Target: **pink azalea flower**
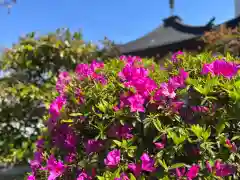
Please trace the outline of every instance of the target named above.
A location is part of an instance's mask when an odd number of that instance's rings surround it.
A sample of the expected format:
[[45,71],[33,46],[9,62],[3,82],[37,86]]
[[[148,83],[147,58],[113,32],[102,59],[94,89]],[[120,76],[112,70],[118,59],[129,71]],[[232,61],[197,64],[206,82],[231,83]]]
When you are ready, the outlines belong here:
[[83,104],[85,102],[82,90],[78,88],[77,88],[75,92],[75,97],[79,104]]
[[107,133],[109,137],[119,138],[124,139],[130,139],[134,136],[131,133],[131,131],[133,128],[127,124],[122,125],[116,124],[114,124],[108,131]]
[[59,95],[63,95],[65,92],[66,86],[70,83],[71,79],[71,78],[68,72],[61,72],[58,77],[58,79],[56,83],[56,90],[61,94]]
[[120,177],[121,178],[114,178],[114,180],[130,180],[126,174],[124,173],[122,173]]
[[161,150],[161,149],[165,148],[166,143],[167,139],[166,135],[164,134],[162,137],[162,142],[157,142],[153,144],[155,145],[157,149]]
[[138,177],[141,173],[142,168],[141,170],[141,164],[129,163],[128,165],[128,169],[129,169],[133,172],[136,177]]
[[33,175],[29,175],[27,178],[27,180],[36,180],[35,176]]
[[73,131],[72,132],[70,131],[67,133],[66,133],[64,141],[64,147],[69,150],[73,150],[76,146],[77,142],[77,136],[75,135]]
[[125,86],[129,88],[132,87],[136,90],[136,92],[144,97],[148,97],[152,91],[153,92],[157,87],[157,83],[156,85],[155,81],[150,78],[146,77],[142,78],[133,79],[132,81],[131,81],[124,83]]
[[151,172],[155,171],[156,168],[154,166],[154,160],[152,158],[151,159],[147,153],[143,153],[140,159],[141,159],[142,163],[142,170],[146,171]]
[[126,62],[125,63],[125,64],[134,65],[134,63],[141,62],[142,60],[140,57],[136,56],[126,56],[122,55],[124,56],[120,56],[120,61]]
[[238,69],[237,65],[231,62],[228,62],[222,59],[223,60],[216,60],[211,63],[207,64],[204,64],[202,71],[202,74],[207,74],[209,73],[213,76],[224,76],[224,77],[229,79],[233,77],[237,74]]
[[180,101],[174,101],[172,102],[171,103],[171,107],[173,112],[177,112],[181,109],[184,104],[184,102]]
[[236,147],[235,143],[230,143],[232,142],[228,139],[227,138],[226,143],[227,147],[231,150],[229,151],[236,152],[237,152],[237,145]]
[[92,180],[92,177],[87,174],[85,170],[84,170],[78,175],[77,180]]
[[234,174],[236,172],[236,168],[233,167],[233,166],[226,164],[220,164],[220,167],[216,169],[216,176],[223,177],[229,176]]
[[36,146],[38,149],[42,149],[44,146],[44,139],[40,138],[42,139],[38,139],[36,142]]
[[134,67],[131,65],[127,64],[122,70],[122,71],[119,72],[118,75],[121,79],[122,80],[124,80],[131,81],[132,79],[143,78],[148,76],[148,70],[144,68],[140,67],[139,68],[135,67]]
[[88,64],[78,64],[75,70],[75,71],[79,78],[80,79],[87,77],[91,75],[92,75],[93,71],[89,66]]
[[90,65],[91,70],[94,71],[98,69],[100,69],[104,68],[104,63],[103,62],[99,62],[95,60],[94,59]]
[[177,63],[179,60],[178,56],[181,55],[185,54],[181,51],[177,51],[179,52],[176,52],[173,54],[171,59],[173,63]]
[[214,173],[216,176],[223,177],[229,176],[235,173],[236,172],[236,168],[234,166],[226,164],[221,163],[219,160],[216,160],[213,167],[212,167],[208,161],[206,163],[206,167],[210,173]]
[[188,72],[185,72],[184,69],[180,69],[179,74],[179,75],[171,77],[169,80],[169,84],[175,89],[184,87],[185,86],[185,82],[186,80],[189,76]]
[[43,160],[43,153],[42,152],[38,152],[38,151],[34,153],[34,159],[30,161],[30,165],[32,170],[35,171],[42,166],[41,165],[41,164]]
[[49,172],[50,173],[48,177],[48,180],[56,180],[56,178],[61,176],[65,170],[65,165],[60,161],[55,161],[57,160],[53,157],[55,156],[49,156],[51,157],[47,160],[47,164],[46,168]]
[[160,150],[165,148],[165,144],[163,143],[157,142],[153,144],[157,147],[156,148]]
[[99,140],[91,139],[89,140],[85,143],[86,153],[89,154],[93,152],[98,152],[102,150],[104,146],[104,142],[103,140]]
[[162,83],[159,90],[158,90],[160,95],[161,94],[164,96],[172,99],[176,97],[176,95],[175,88],[169,84],[167,83]]
[[209,161],[206,161],[206,167],[211,174],[213,170],[213,169],[210,164]]
[[107,156],[105,160],[104,158],[104,161],[105,165],[109,167],[110,168],[115,168],[120,162],[120,150],[115,149],[111,151],[110,151]]
[[60,96],[58,97],[51,103],[49,111],[53,118],[56,117],[58,117],[60,114],[60,112],[63,107],[66,103],[66,99],[63,97]]
[[145,100],[142,96],[138,94],[135,94],[133,95],[129,97],[128,97],[127,101],[128,100],[130,104],[131,112],[138,112],[136,111],[140,112],[144,112],[145,108],[144,110],[144,104]]
[[74,152],[70,152],[69,154],[68,152],[68,156],[67,154],[64,159],[65,161],[66,162],[71,163],[75,161],[76,159],[76,153]]
[[106,79],[103,75],[95,73],[93,73],[91,77],[95,80],[103,85],[107,84],[107,80]]
[[175,171],[176,169],[176,174],[178,178],[184,177],[184,176],[186,172],[186,168],[185,167],[183,168],[176,168]]
[[191,106],[191,108],[194,112],[198,112],[205,113],[209,112],[209,108],[204,106]]
[[200,168],[199,165],[192,165],[192,166],[188,171],[186,175],[187,176],[189,180],[191,180],[196,177],[197,177],[198,173]]

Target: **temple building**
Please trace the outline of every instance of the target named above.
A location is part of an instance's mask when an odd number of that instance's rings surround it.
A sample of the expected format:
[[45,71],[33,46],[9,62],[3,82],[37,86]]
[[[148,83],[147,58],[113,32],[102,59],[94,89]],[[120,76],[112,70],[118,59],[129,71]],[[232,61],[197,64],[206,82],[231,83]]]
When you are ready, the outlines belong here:
[[129,42],[125,44],[118,45],[119,51],[120,49],[121,54],[126,55],[131,55],[143,57],[154,57],[160,59],[166,55],[170,52],[174,52],[179,50],[194,51],[201,51],[205,44],[201,38],[204,34],[206,32],[211,30],[216,29],[223,25],[228,28],[233,28],[239,25],[240,21],[240,0],[235,0],[235,18],[218,25],[213,25],[214,18],[209,21],[206,25],[200,26],[193,26],[184,24],[180,17],[171,15],[171,16],[163,20],[163,24],[161,25],[151,32],[135,40]]

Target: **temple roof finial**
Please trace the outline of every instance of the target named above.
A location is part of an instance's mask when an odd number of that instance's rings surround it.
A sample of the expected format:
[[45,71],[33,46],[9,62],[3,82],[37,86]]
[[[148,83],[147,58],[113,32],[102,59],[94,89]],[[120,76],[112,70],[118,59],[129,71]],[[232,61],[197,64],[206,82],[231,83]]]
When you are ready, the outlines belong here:
[[170,16],[173,16],[174,12],[174,0],[169,0],[170,12]]

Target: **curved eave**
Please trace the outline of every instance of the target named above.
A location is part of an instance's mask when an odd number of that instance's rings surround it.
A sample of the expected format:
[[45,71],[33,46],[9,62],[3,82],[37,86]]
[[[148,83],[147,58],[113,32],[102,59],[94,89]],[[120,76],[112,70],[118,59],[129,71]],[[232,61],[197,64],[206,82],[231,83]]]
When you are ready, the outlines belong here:
[[192,26],[181,23],[180,18],[176,16],[174,16],[164,20],[164,24],[146,35],[122,45],[118,45],[119,48],[121,53],[127,53],[139,51],[150,48],[159,47],[175,43],[200,37],[201,36],[207,31],[211,29],[212,28],[208,25],[204,26]]

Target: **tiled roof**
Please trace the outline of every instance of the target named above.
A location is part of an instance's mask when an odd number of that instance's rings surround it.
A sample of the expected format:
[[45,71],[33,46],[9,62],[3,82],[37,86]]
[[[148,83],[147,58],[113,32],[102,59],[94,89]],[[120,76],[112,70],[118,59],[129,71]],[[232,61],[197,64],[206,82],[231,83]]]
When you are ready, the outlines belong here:
[[[151,32],[140,38],[122,45],[118,45],[119,48],[121,53],[127,53],[139,51],[144,50],[150,48],[159,47],[175,43],[200,37],[204,34],[204,32],[211,30],[213,28],[211,23],[209,23],[204,26],[193,26],[187,25],[182,23],[181,19],[177,16],[173,16],[163,20],[164,21],[163,25],[160,26]],[[233,26],[238,22],[240,21],[240,17],[238,17],[226,22],[227,26]],[[214,26],[217,27],[219,26]]]

